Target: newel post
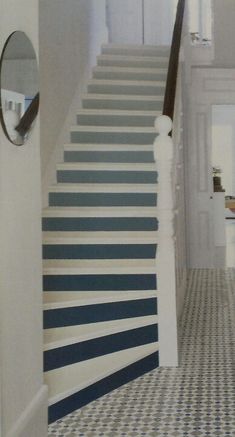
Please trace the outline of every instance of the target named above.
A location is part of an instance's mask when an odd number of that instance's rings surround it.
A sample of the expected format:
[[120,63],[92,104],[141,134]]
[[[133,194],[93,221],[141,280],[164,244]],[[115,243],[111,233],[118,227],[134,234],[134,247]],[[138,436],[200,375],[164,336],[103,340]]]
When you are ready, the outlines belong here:
[[174,230],[174,226],[173,222],[174,218],[173,192],[172,179],[173,155],[173,140],[169,135],[172,129],[172,122],[169,117],[163,115],[156,119],[155,125],[158,135],[154,143],[154,158],[157,166],[158,176],[157,215],[159,223],[159,233],[156,262],[157,272],[158,304],[159,336],[159,353],[161,366],[178,366],[178,361],[177,327],[176,296],[175,257]]

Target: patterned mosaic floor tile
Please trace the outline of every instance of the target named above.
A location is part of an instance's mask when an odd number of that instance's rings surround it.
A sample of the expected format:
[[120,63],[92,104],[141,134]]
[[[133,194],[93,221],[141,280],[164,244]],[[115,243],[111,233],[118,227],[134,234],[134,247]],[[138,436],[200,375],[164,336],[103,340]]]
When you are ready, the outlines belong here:
[[235,436],[235,278],[235,269],[219,270],[194,270],[190,272],[184,310],[181,323],[181,363],[179,368],[160,368],[149,373],[91,403],[82,409],[71,414],[49,426],[48,437],[119,437],[123,436],[130,437],[198,437]]

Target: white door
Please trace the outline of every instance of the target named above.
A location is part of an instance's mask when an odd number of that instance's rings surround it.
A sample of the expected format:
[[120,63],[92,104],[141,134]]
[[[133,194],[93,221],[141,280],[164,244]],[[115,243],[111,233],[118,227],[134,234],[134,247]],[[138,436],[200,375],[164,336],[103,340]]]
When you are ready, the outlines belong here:
[[177,0],[144,0],[144,38],[145,44],[167,45],[171,45],[172,35],[175,18]]
[[142,10],[143,6],[143,0],[107,0],[107,22],[109,33],[109,42],[119,44],[143,44],[143,14]]
[[107,23],[109,31],[109,42],[119,44],[137,44],[170,45],[171,41],[176,7],[177,0],[107,0]]

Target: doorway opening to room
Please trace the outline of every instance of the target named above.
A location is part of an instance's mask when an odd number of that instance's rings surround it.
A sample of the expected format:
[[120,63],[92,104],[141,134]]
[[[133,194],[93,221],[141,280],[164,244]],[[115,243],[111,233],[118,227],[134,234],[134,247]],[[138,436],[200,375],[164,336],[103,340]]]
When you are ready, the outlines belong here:
[[215,246],[220,249],[221,256],[224,256],[226,267],[235,267],[235,105],[212,105],[212,161],[214,209],[213,213],[214,217],[214,228]]

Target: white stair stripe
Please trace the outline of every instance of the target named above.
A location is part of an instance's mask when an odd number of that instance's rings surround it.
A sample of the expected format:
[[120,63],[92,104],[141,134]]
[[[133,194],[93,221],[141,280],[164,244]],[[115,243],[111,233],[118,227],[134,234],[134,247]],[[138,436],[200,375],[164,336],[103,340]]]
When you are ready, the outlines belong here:
[[157,101],[163,102],[164,98],[164,95],[150,96],[152,95],[132,95],[124,94],[126,95],[112,94],[104,94],[98,93],[100,94],[92,93],[93,94],[86,93],[88,94],[83,94],[82,99],[85,100],[115,100],[130,101],[128,100],[139,102],[144,101],[148,101],[155,102],[153,101],[159,102]]
[[162,74],[167,73],[167,68],[157,67],[153,68],[139,67],[132,67],[104,66],[97,66],[92,69],[93,72],[116,73],[135,73],[133,74],[140,73],[153,74],[164,73]]
[[86,183],[82,184],[76,183],[59,183],[56,185],[54,185],[49,188],[49,193],[157,193],[157,184],[100,184]]
[[160,110],[151,111],[135,110],[120,110],[106,109],[102,109],[96,108],[98,109],[82,109],[77,111],[77,115],[83,115],[106,116],[124,116],[129,117],[127,116],[146,117],[154,116],[156,117],[161,114]]
[[157,133],[155,127],[146,127],[124,126],[100,126],[75,125],[71,126],[71,131],[74,132],[86,132],[107,133],[105,132],[112,133],[130,133],[141,134],[145,133],[156,134],[157,137]]
[[154,316],[149,316],[139,317],[127,319],[123,319],[79,325],[68,327],[55,328],[44,330],[44,351],[50,350],[61,347],[78,343],[89,340],[103,337],[117,333],[126,331],[158,323],[158,318],[155,314]]
[[109,264],[108,260],[103,260],[103,263],[96,263],[97,260],[90,260],[89,259],[90,263],[86,262],[82,263],[81,261],[77,263],[71,261],[77,261],[75,260],[47,260],[43,261],[43,271],[44,275],[92,275],[107,274],[105,275],[114,274],[139,274],[137,273],[146,274],[156,274],[156,259],[150,259],[149,260],[143,259],[131,259],[132,263],[128,263],[129,260],[123,260],[126,261],[126,265],[120,265],[122,264],[117,262],[120,260],[111,260],[114,262]]
[[136,171],[149,172],[147,171],[155,172],[157,171],[155,163],[115,163],[83,162],[65,162],[57,164],[56,168],[60,171],[77,171],[81,170],[86,171]]
[[165,63],[167,66],[169,61],[169,56],[158,56],[154,55],[150,56],[131,56],[131,58],[129,54],[122,55],[112,54],[102,54],[97,56],[97,60],[99,64],[99,61],[125,61],[136,62],[140,62],[144,64],[147,62],[152,62],[154,65],[157,62]]
[[43,293],[43,298],[44,304],[43,306],[44,310],[71,307],[92,305],[106,303],[126,301],[137,300],[142,299],[155,298],[158,296],[158,292],[155,290],[134,291],[120,291],[116,293],[112,291],[95,291],[77,292],[60,291],[46,292]]
[[44,209],[43,210],[43,217],[153,217],[153,218],[157,217],[157,207],[95,207],[61,207],[49,207]]
[[70,143],[64,145],[64,151],[85,151],[89,152],[92,151],[103,152],[101,151],[119,152],[123,151],[123,152],[127,151],[127,152],[131,151],[136,152],[136,151],[147,152],[153,152],[153,145],[146,145],[118,144],[114,144],[86,143]]
[[96,231],[98,232],[90,231],[69,231],[65,232],[61,231],[43,231],[43,240],[45,241],[51,239],[63,238],[69,241],[72,241],[76,239],[81,239],[81,240],[89,238],[93,238],[96,240],[101,240],[103,241],[111,238],[116,241],[121,239],[125,241],[125,240],[130,241],[137,238],[144,239],[158,239],[158,231]]
[[105,79],[92,79],[88,81],[87,82],[87,86],[94,85],[100,85],[107,86],[105,85],[122,86],[126,86],[130,87],[135,86],[142,87],[146,87],[151,86],[149,87],[158,86],[165,87],[166,83],[166,81],[158,80],[154,81],[150,81],[146,80],[147,81],[131,80],[122,79],[117,80]]

